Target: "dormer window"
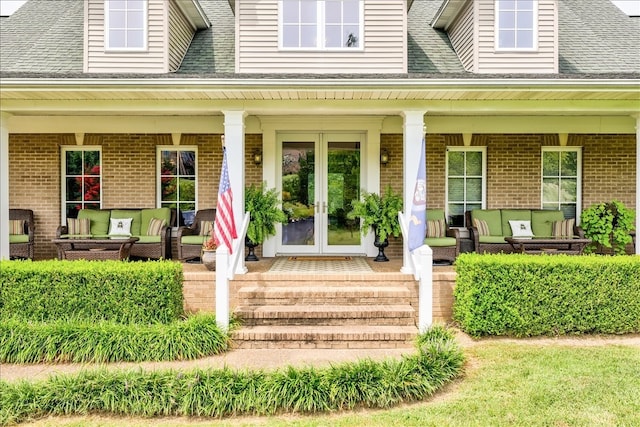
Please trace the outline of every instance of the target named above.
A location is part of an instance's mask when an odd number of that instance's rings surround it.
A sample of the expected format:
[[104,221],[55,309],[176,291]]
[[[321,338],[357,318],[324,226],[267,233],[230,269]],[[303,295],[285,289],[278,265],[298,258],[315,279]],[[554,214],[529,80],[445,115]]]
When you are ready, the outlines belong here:
[[358,0],[281,0],[280,5],[280,44],[282,48],[305,49],[362,49],[362,23],[363,9],[362,2]]
[[496,16],[496,32],[495,36],[496,44],[496,50],[532,50],[537,48],[536,40],[537,38],[537,0],[496,0],[495,4]]
[[105,0],[105,46],[107,50],[145,50],[147,46],[147,0]]

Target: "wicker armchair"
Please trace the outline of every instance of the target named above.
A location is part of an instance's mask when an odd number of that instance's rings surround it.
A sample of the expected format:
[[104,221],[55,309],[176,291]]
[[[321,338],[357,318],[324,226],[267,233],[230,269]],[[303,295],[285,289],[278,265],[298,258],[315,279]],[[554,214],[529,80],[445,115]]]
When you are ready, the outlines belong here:
[[449,228],[445,217],[444,210],[440,209],[427,209],[427,220],[443,220],[445,228],[443,237],[425,238],[424,243],[430,246],[432,250],[434,263],[442,262],[453,263],[459,254],[461,245],[459,230],[454,228]]
[[33,259],[34,255],[34,233],[35,229],[34,222],[34,214],[32,210],[28,209],[9,209],[9,220],[24,220],[24,235],[10,235],[10,258],[18,258]]
[[177,233],[177,242],[178,258],[180,261],[184,261],[196,258],[200,258],[204,240],[209,238],[209,235],[205,236],[200,236],[201,223],[206,221],[213,222],[215,219],[216,209],[205,209],[197,211],[193,223],[189,226],[180,226]]

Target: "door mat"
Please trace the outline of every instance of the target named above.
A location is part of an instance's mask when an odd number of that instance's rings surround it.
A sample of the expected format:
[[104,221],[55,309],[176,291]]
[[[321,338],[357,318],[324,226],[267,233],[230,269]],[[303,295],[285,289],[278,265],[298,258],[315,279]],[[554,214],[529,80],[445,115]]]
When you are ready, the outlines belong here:
[[292,261],[351,261],[353,257],[349,256],[290,256],[288,259]]
[[[267,273],[279,273],[326,274],[337,273],[341,274],[364,273],[373,273],[373,271],[364,257],[334,257],[339,259],[326,261],[329,257],[299,257],[277,257],[271,266]],[[304,258],[311,258],[314,260],[304,260]],[[318,261],[318,259],[326,259],[323,261]],[[297,258],[295,261],[289,258]]]

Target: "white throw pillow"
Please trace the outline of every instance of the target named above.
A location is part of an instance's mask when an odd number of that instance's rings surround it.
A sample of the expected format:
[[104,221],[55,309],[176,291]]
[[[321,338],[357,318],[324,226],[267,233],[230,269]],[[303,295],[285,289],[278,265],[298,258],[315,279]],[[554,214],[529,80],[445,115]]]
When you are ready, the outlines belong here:
[[110,223],[109,236],[130,236],[131,222],[132,224],[132,218],[111,218]]
[[531,222],[527,220],[528,221],[508,220],[512,231],[512,236],[518,238],[516,237],[525,238],[529,238],[533,237],[531,226]]

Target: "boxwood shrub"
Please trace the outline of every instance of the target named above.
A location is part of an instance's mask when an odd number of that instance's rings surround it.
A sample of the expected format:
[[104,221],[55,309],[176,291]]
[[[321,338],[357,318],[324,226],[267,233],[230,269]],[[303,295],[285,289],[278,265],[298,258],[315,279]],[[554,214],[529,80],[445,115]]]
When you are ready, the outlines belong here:
[[503,254],[484,255],[470,253],[461,255],[456,262],[456,281],[453,312],[454,319],[464,331],[474,336],[491,335],[533,336],[584,333],[611,333],[616,334],[640,332],[640,257],[632,256],[615,257],[594,255],[588,256]]
[[13,319],[43,322],[55,320],[108,321],[125,324],[134,323],[169,323],[183,316],[182,267],[180,263],[169,261],[127,262],[115,261],[69,261],[51,260],[47,261],[0,261],[2,284],[0,288],[0,319]]

